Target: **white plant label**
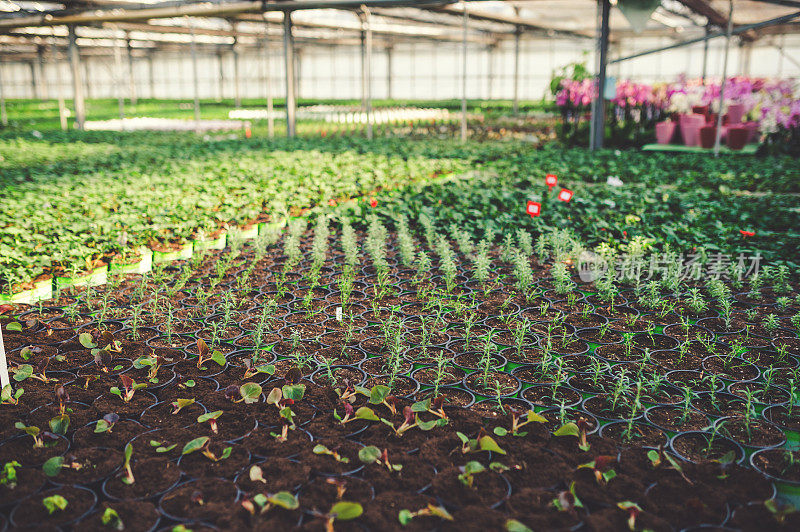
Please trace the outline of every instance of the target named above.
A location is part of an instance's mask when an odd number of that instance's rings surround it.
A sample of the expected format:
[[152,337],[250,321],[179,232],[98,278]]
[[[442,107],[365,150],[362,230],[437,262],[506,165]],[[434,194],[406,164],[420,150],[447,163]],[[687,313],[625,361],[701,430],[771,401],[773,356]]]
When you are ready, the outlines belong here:
[[343,318],[343,314],[342,307],[337,307],[336,310],[336,320],[339,322],[341,322]]

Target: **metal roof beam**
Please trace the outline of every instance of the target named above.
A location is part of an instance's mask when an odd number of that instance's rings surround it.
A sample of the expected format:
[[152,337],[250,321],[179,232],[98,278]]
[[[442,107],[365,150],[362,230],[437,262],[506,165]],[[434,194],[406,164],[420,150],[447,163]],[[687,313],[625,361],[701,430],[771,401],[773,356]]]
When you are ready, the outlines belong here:
[[[537,24],[529,20],[516,16],[499,15],[495,14],[471,10],[467,10],[468,17],[475,20],[505,24],[508,24],[520,28],[524,31],[542,32],[550,35],[555,34],[573,38],[588,39],[594,39],[593,33],[567,30],[563,30]],[[430,11],[457,16],[463,16],[463,7],[457,7],[447,6],[437,7],[423,7]]]
[[[609,64],[617,63],[653,54],[694,44],[715,38],[726,36],[726,31],[720,31],[709,33],[705,36],[680,42],[670,45],[644,51],[611,60]],[[756,23],[744,25],[732,30],[731,35],[742,34],[746,32],[783,24],[800,17],[800,11],[793,13]]]
[[[726,28],[728,23],[728,17],[717,10],[706,0],[678,0],[684,5],[694,12],[705,17],[711,25],[717,26],[721,28]],[[753,30],[746,30],[739,33],[742,39],[749,41],[755,40],[757,36]],[[738,26],[734,25],[735,30]]]

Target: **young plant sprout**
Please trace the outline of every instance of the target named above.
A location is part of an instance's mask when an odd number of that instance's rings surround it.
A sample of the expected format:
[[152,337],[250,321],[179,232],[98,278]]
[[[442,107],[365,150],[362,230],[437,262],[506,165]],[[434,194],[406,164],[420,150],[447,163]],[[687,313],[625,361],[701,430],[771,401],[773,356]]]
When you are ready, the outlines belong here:
[[91,350],[96,365],[101,367],[102,371],[108,373],[115,353],[121,353],[122,349],[119,341],[115,340],[113,334],[109,331],[102,331],[96,338],[91,334],[86,332],[79,334],[79,341],[83,347]]
[[482,376],[482,383],[485,389],[489,387],[489,371],[493,360],[492,356],[497,348],[493,342],[493,338],[495,333],[495,329],[490,329],[484,337],[483,342],[483,353],[479,363],[483,371]]
[[120,419],[118,414],[114,413],[110,413],[105,415],[99,420],[95,423],[94,433],[112,433],[113,429],[115,425]]
[[589,427],[588,421],[581,416],[576,423],[569,422],[564,424],[553,433],[554,436],[573,436],[577,437],[579,442],[578,446],[581,451],[589,451],[590,446],[587,440],[587,431]]
[[398,247],[401,263],[406,268],[413,268],[416,256],[416,246],[412,235],[409,229],[407,216],[399,214],[396,219],[396,223]]
[[516,287],[527,300],[530,300],[534,295],[531,289],[533,282],[533,275],[528,257],[518,250],[514,250],[512,257],[513,270],[516,281]]
[[300,240],[303,233],[305,232],[307,223],[304,218],[294,218],[289,223],[289,230],[287,235],[284,240],[284,253],[287,257],[284,266],[284,271],[291,271],[300,261],[302,256],[300,248]]
[[[313,511],[312,514],[322,521],[325,532],[334,532],[334,523],[337,521],[349,521],[357,518],[361,516],[363,512],[363,507],[358,503],[341,500],[340,496],[337,503],[336,501],[327,513]],[[328,481],[333,481],[333,478]]]
[[182,450],[181,455],[187,455],[199,451],[204,456],[215,463],[226,459],[230,457],[234,447],[228,446],[223,448],[221,453],[217,454],[211,449],[210,444],[211,442],[209,437],[203,436],[194,439],[186,443]]
[[560,512],[574,512],[579,508],[583,508],[584,506],[580,499],[576,496],[576,484],[574,480],[570,485],[569,490],[560,491],[558,495],[552,502],[552,506]]
[[[524,426],[530,423],[546,423],[548,419],[532,410],[524,412],[515,408],[509,408],[512,418],[512,425],[510,429],[507,429],[499,426],[494,428],[493,433],[498,436],[505,436],[509,434],[522,437],[526,436],[528,432],[520,432],[520,429]],[[524,421],[519,421],[524,417]]]
[[23,422],[16,421],[14,427],[28,435],[33,439],[33,448],[45,448],[53,445],[58,441],[58,437],[53,433],[46,431],[41,431],[37,426],[26,426]]
[[218,434],[218,428],[217,421],[223,413],[222,409],[217,411],[209,412],[205,414],[198,416],[197,421],[199,423],[208,423],[211,430],[214,434]]
[[437,506],[429,502],[426,507],[416,511],[412,511],[405,509],[400,510],[398,514],[398,519],[401,525],[405,526],[412,522],[413,519],[417,517],[434,516],[449,521],[453,521],[454,519],[452,515],[442,506]]
[[226,358],[220,351],[216,350],[212,352],[204,340],[200,338],[197,340],[198,358],[196,367],[203,370],[208,369],[203,365],[209,360],[216,362],[220,367],[225,366],[226,362]]
[[579,465],[577,469],[591,469],[598,484],[606,484],[611,480],[617,476],[616,472],[611,466],[618,461],[615,457],[607,455],[601,455],[596,457],[593,461]]
[[458,270],[457,266],[456,266],[454,254],[450,245],[445,238],[440,236],[436,240],[436,252],[439,257],[439,267],[441,270],[445,281],[447,293],[452,293],[455,286],[455,281]]
[[135,369],[149,368],[147,378],[149,383],[156,384],[160,383],[158,375],[159,370],[166,361],[164,357],[156,355],[154,353],[149,356],[142,356],[135,360],[133,364]]
[[131,443],[128,443],[124,449],[124,461],[123,466],[125,474],[126,475],[122,478],[122,482],[128,485],[134,484],[135,480],[132,470],[131,465],[131,459],[133,452],[133,447]]
[[647,456],[650,461],[653,468],[658,468],[665,463],[669,465],[672,469],[676,470],[687,483],[692,484],[691,480],[685,476],[682,466],[668,453],[664,451],[663,446],[659,446],[658,450],[652,449],[647,452]]
[[171,405],[173,409],[172,416],[178,414],[182,409],[192,405],[197,401],[193,398],[183,399],[185,398],[179,398],[172,402]]
[[419,282],[426,278],[431,270],[432,266],[431,260],[428,256],[424,251],[420,251],[417,256],[415,263],[416,273],[415,278],[417,282]]
[[506,451],[501,448],[494,439],[481,429],[476,438],[470,438],[460,432],[456,432],[456,434],[462,443],[461,450],[462,454],[467,454],[484,451],[490,451],[502,455],[507,455]]
[[260,493],[255,495],[250,499],[246,498],[240,503],[242,507],[252,515],[264,515],[274,508],[282,508],[286,510],[295,510],[299,508],[299,502],[296,496],[287,491],[283,491],[273,494],[268,494]]
[[562,262],[556,262],[551,270],[553,278],[553,283],[557,294],[562,295],[567,294],[573,291],[575,287],[575,283],[571,279],[567,265]]
[[124,402],[128,402],[133,398],[136,391],[147,387],[147,383],[137,383],[130,377],[122,373],[119,377],[122,387],[122,391],[118,386],[111,387],[109,392],[121,398]]
[[320,444],[316,444],[313,449],[312,452],[317,455],[325,455],[330,456],[338,462],[343,463],[349,463],[349,458],[342,456],[337,452],[330,449],[324,445]]
[[481,240],[477,245],[477,249],[473,259],[473,266],[474,270],[473,274],[473,278],[480,283],[485,283],[489,277],[491,265],[491,260],[489,256],[488,249],[489,243],[485,240]]
[[10,461],[5,463],[0,471],[0,485],[6,486],[7,489],[12,490],[16,488],[18,483],[17,468],[21,467],[20,463],[16,461]]
[[461,473],[457,476],[464,486],[470,488],[474,488],[475,475],[476,475],[487,470],[480,462],[474,461],[468,461],[465,465],[460,467]]
[[68,503],[67,499],[60,495],[52,495],[42,499],[42,504],[50,515],[60,511],[64,511],[67,507]]
[[305,393],[305,385],[301,384],[287,384],[280,388],[273,388],[267,398],[267,403],[275,405],[278,409],[282,424],[281,434],[274,436],[280,441],[286,441],[289,428],[294,429],[295,425],[294,420],[295,415],[291,408],[295,401],[301,400]]
[[398,426],[396,428],[392,422],[380,417],[380,421],[387,425],[394,431],[397,436],[401,436],[406,432],[414,428],[418,428],[424,431],[428,431],[447,422],[446,419],[439,418],[441,419],[430,421],[422,421],[411,406],[406,406],[403,411],[403,422]]

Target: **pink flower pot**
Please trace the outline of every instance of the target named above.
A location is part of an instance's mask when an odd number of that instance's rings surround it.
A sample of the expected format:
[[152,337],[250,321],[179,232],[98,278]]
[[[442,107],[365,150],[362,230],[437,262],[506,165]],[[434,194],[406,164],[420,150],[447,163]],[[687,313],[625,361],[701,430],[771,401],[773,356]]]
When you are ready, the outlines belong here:
[[758,122],[754,121],[749,121],[744,123],[744,125],[748,132],[748,136],[747,143],[752,143],[757,141],[759,132],[759,126]]
[[716,135],[717,129],[715,125],[707,125],[700,128],[699,132],[700,142],[701,147],[705,149],[710,149],[714,147],[716,140]]
[[747,142],[748,135],[749,133],[747,129],[744,125],[739,124],[737,125],[728,126],[727,145],[732,150],[742,150]]
[[682,139],[685,146],[699,146],[699,131],[701,127],[705,125],[705,116],[698,114],[686,114],[680,116],[680,130]]
[[739,103],[729,104],[727,113],[728,117],[728,124],[740,124],[745,113],[745,108],[744,104]]
[[669,120],[656,123],[655,128],[656,139],[658,144],[669,144],[674,136],[677,125],[675,122]]

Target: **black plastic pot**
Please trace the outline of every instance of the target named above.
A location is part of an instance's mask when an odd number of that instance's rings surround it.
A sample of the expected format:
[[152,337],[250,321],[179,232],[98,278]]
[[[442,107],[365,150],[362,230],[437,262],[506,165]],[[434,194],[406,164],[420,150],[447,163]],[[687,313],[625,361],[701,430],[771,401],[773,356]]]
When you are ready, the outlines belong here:
[[[465,408],[472,406],[476,402],[475,394],[458,386],[443,386],[439,388],[439,396],[443,396],[445,399],[445,405],[451,404],[458,404]],[[416,400],[424,400],[430,398],[432,399],[434,394],[434,390],[433,386],[428,388],[423,388],[417,392],[414,398]],[[456,397],[465,399],[456,403],[452,398]]]
[[698,431],[688,431],[677,434],[670,440],[669,445],[670,450],[676,455],[683,460],[694,463],[698,463],[682,452],[681,447],[683,441],[691,439],[702,441],[706,445],[711,441],[711,447],[709,453],[704,452],[705,456],[701,461],[706,461],[710,459],[718,459],[730,451],[735,451],[735,463],[741,463],[745,457],[745,452],[741,445],[734,441],[724,436],[718,434],[711,440],[711,433]]
[[[219,498],[213,502],[232,505],[237,502],[240,496],[235,484],[231,481],[220,479],[208,478],[206,479],[190,481],[177,486],[164,494],[159,500],[159,511],[166,517],[175,521],[182,522],[199,519],[214,518],[213,514],[208,514],[207,506],[190,502],[193,495],[196,491],[208,493],[212,489],[220,491]],[[185,502],[188,502],[189,512],[181,508]]]
[[[496,397],[495,393],[474,384],[474,378],[480,379],[480,376],[475,377],[479,372],[473,372],[465,376],[461,384],[468,390],[477,395]],[[500,398],[508,398],[516,396],[521,388],[521,384],[518,378],[511,374],[505,374],[512,379],[512,384],[499,395]]]
[[[94,491],[77,486],[71,486],[67,488],[57,488],[42,492],[35,498],[30,498],[18,503],[10,515],[10,526],[17,527],[23,528],[50,525],[66,527],[80,521],[91,513],[97,504],[97,496]],[[28,521],[33,506],[41,506],[43,498],[54,495],[60,495],[64,493],[65,489],[74,490],[79,493],[83,501],[80,514],[75,516],[74,513],[66,514],[57,512],[52,515],[49,523],[35,523]],[[67,498],[68,504],[68,509],[70,502],[75,507],[75,502],[74,497]],[[84,511],[82,507],[87,507]]]
[[[336,374],[344,372],[351,373],[358,376],[353,379],[349,379],[349,384],[356,386],[360,386],[367,378],[366,373],[357,366],[333,365],[330,368],[338,382],[341,378]],[[324,367],[320,367],[312,373],[309,379],[316,384],[323,385],[333,385],[329,382],[328,369]]]
[[[521,392],[520,396],[535,407],[543,407],[545,408],[558,407],[562,405],[566,408],[574,408],[581,404],[584,398],[581,393],[564,384],[559,385],[554,393],[554,384],[535,384],[525,388]],[[539,397],[542,393],[549,395],[549,397]],[[534,391],[538,392],[534,398]]]
[[736,442],[749,452],[757,450],[781,447],[786,441],[786,436],[780,428],[767,420],[756,417],[751,420],[751,424],[766,431],[772,431],[773,435],[772,439],[768,442],[760,443],[749,441],[742,441],[738,439],[725,428],[728,423],[744,422],[744,418],[739,416],[721,417],[715,421],[715,426],[721,434],[726,434],[728,438]]

